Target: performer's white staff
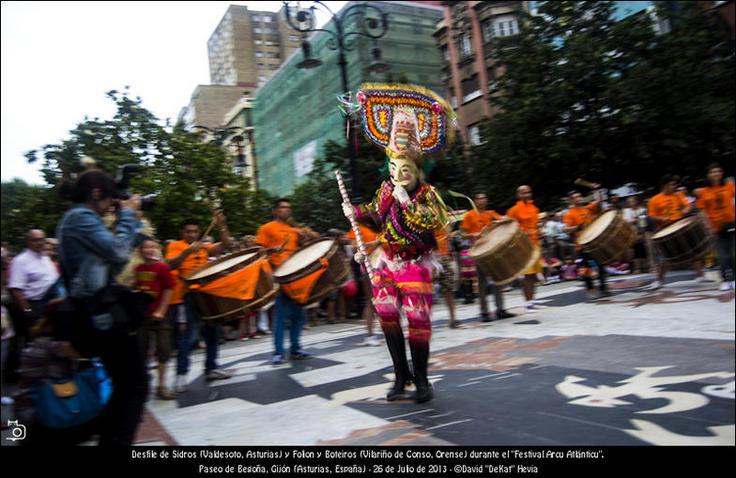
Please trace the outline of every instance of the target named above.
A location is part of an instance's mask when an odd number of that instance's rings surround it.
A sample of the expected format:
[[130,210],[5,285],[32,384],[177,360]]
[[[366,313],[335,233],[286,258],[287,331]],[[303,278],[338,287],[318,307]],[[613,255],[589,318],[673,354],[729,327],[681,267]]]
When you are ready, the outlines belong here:
[[[373,279],[374,272],[365,248],[361,233],[354,215],[350,215],[349,218],[353,232],[354,232],[358,246],[358,249],[363,258],[363,263],[370,278]],[[342,198],[344,203],[350,204],[349,197],[339,170],[335,170],[335,173]]]

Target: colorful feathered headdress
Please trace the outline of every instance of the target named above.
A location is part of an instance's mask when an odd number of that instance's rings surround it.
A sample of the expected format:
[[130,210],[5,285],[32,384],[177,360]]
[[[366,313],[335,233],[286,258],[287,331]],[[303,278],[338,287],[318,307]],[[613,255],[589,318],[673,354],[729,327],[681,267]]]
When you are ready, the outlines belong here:
[[364,132],[367,138],[378,146],[385,148],[387,155],[391,157],[410,157],[415,160],[424,155],[439,151],[454,142],[456,115],[448,103],[433,91],[416,85],[388,83],[367,83],[362,85],[355,97],[356,102],[352,103],[343,97],[339,99],[350,113],[360,113]]

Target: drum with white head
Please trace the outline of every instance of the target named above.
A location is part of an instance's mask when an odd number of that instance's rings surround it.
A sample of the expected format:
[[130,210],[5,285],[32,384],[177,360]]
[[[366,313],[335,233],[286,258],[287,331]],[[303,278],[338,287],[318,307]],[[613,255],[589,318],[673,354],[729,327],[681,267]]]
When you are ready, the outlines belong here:
[[286,294],[299,303],[307,305],[320,301],[331,292],[342,285],[348,277],[349,271],[342,248],[336,240],[329,238],[319,238],[305,245],[293,253],[273,274],[274,280],[279,283]]
[[624,256],[636,240],[637,234],[636,229],[624,220],[622,215],[616,210],[609,210],[600,215],[583,230],[578,237],[577,244],[600,264],[608,264]]
[[476,262],[478,268],[496,284],[508,284],[517,278],[535,262],[539,260],[540,255],[539,250],[532,242],[516,221],[507,221],[505,222],[496,222],[484,229],[480,236],[470,249],[470,255]]
[[706,221],[699,215],[693,215],[682,218],[659,231],[652,236],[652,241],[659,255],[669,264],[675,266],[689,264],[704,257],[712,246],[712,241]]
[[275,298],[278,287],[274,282],[265,251],[260,246],[229,255],[209,263],[193,272],[182,280],[187,284],[194,303],[202,319],[230,319],[239,317],[251,310],[255,310],[267,304]]

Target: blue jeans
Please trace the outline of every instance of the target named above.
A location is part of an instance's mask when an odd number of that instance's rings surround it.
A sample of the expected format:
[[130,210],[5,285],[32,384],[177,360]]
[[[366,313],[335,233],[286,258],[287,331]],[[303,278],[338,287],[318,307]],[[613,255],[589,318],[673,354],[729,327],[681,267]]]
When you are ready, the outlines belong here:
[[301,350],[300,343],[300,338],[303,325],[305,321],[305,314],[301,305],[295,302],[281,291],[277,297],[275,303],[276,316],[273,331],[275,354],[284,355],[284,330],[287,319],[289,322],[290,334],[291,354],[295,353]]
[[[202,324],[197,311],[193,304],[190,296],[185,295],[183,304],[170,307],[170,313],[176,323],[176,314],[178,314],[178,308],[183,307],[186,315],[186,328],[183,334],[178,332],[178,325],[174,323],[177,339],[176,338],[177,350],[177,375],[185,375],[188,373],[190,364],[190,353],[198,332]],[[219,339],[219,331],[215,322],[205,320],[202,329],[202,333],[206,346],[205,373],[218,368],[216,361],[218,353]]]

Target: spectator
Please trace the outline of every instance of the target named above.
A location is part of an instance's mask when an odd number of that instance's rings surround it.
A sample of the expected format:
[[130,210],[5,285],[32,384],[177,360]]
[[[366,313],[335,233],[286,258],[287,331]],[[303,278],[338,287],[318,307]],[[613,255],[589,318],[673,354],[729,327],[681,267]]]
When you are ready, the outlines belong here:
[[146,310],[146,321],[140,335],[142,342],[143,355],[147,358],[149,349],[150,335],[155,335],[156,352],[158,373],[158,385],[156,391],[156,397],[163,400],[171,400],[176,396],[165,386],[166,366],[171,354],[171,340],[172,332],[171,319],[166,317],[175,282],[168,266],[161,259],[160,247],[155,240],[148,238],[143,240],[140,246],[140,253],[144,262],[135,268],[135,288],[152,296],[154,300]]
[[14,353],[10,364],[17,365],[20,361],[20,352],[30,340],[30,330],[38,321],[41,317],[45,304],[60,293],[59,288],[55,287],[60,277],[57,268],[45,253],[46,247],[46,238],[44,232],[38,229],[28,230],[25,236],[26,249],[12,260],[7,287],[14,301],[13,314],[14,321],[13,325],[16,333]]
[[137,331],[143,319],[143,305],[139,295],[130,293],[110,285],[112,280],[130,258],[132,245],[142,224],[137,218],[141,200],[137,195],[120,202],[119,217],[113,233],[106,227],[101,217],[112,204],[116,189],[114,179],[99,170],[88,170],[81,174],[74,184],[64,183],[60,189],[61,193],[76,203],[64,214],[58,225],[56,236],[59,240],[59,256],[73,311],[54,317],[55,334],[59,340],[70,342],[74,349],[86,357],[100,356],[112,381],[113,391],[106,409],[101,418],[100,446],[128,447],[132,444],[140,422],[148,390],[148,383],[143,355],[140,350]]

